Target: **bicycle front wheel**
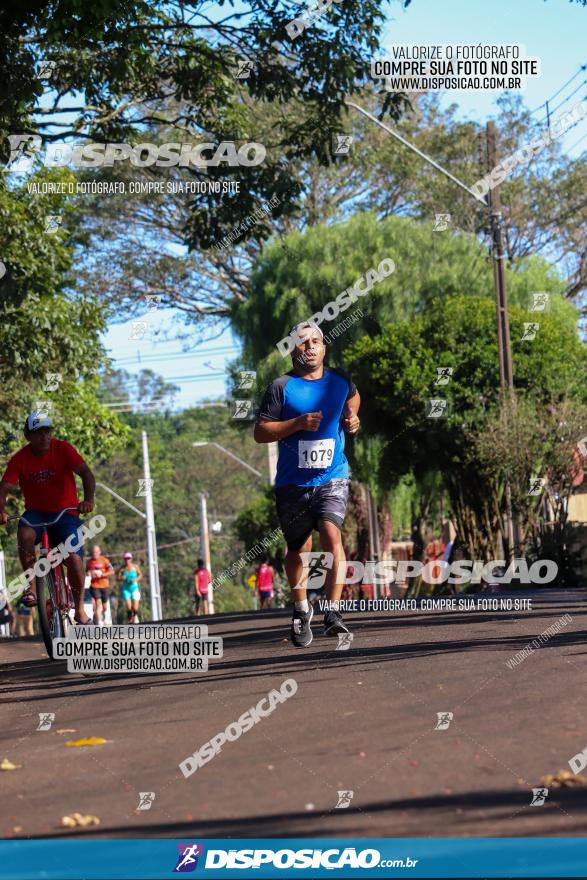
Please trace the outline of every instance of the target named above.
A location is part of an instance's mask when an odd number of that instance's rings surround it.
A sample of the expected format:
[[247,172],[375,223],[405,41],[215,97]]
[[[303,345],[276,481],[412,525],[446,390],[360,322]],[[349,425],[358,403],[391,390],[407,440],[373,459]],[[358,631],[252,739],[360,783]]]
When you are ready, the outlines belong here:
[[53,571],[49,571],[47,575],[36,578],[38,610],[40,626],[46,648],[50,659],[54,660],[53,640],[64,635],[55,582]]

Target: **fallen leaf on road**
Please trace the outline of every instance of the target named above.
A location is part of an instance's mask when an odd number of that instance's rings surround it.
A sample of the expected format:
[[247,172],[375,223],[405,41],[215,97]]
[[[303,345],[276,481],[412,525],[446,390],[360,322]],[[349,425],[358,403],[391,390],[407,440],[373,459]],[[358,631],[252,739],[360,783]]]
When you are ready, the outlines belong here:
[[100,820],[98,817],[90,815],[83,815],[77,812],[69,816],[62,817],[61,823],[61,827],[72,827],[94,825],[100,825]]
[[72,733],[77,731],[76,729],[66,728],[62,729],[58,729],[56,732],[59,734]]
[[8,771],[22,768],[22,765],[18,765],[14,764],[5,757],[0,764],[0,770],[4,771]]
[[546,775],[541,778],[540,785],[546,787],[569,787],[587,784],[587,778],[570,772],[566,770],[560,770],[557,775]]
[[88,746],[92,746],[105,743],[108,741],[106,739],[99,737],[91,737],[89,738],[81,739],[74,741],[69,741],[65,742],[65,746],[77,747]]

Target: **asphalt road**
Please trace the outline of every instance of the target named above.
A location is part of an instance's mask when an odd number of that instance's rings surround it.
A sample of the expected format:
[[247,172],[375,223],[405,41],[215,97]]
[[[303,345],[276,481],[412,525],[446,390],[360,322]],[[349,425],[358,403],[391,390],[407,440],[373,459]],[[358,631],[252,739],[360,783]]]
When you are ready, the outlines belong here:
[[[542,776],[569,769],[568,759],[585,748],[586,591],[548,592],[533,597],[533,611],[348,614],[355,638],[349,651],[333,650],[337,643],[320,635],[319,618],[315,618],[315,640],[307,650],[295,650],[287,639],[288,618],[285,612],[222,615],[209,620],[211,634],[224,638],[224,657],[202,674],[115,675],[87,678],[66,672],[64,662],[50,663],[39,640],[0,641],[0,757],[23,767],[2,773],[2,838],[163,836],[181,838],[291,836],[365,837],[586,835],[587,831],[587,787],[551,788],[544,806],[529,806]],[[297,680],[298,692],[186,780],[177,765],[289,677]],[[505,662],[567,612],[573,620],[513,669]],[[99,827],[60,829],[61,817],[76,812],[98,816]],[[100,736],[108,742],[90,747],[65,747],[66,740]],[[39,713],[55,713],[51,731],[37,731]],[[156,792],[151,809],[138,811],[139,792]],[[448,729],[436,730],[438,712],[454,713]],[[353,791],[349,806],[336,808],[338,791]]]

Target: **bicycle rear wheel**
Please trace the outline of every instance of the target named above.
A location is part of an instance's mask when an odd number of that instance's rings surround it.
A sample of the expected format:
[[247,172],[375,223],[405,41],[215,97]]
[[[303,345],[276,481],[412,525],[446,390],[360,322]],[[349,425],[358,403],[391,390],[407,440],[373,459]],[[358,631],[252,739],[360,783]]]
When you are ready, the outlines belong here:
[[63,628],[56,590],[54,574],[52,570],[46,575],[36,579],[38,609],[40,626],[46,648],[50,659],[54,660],[53,639],[64,636]]

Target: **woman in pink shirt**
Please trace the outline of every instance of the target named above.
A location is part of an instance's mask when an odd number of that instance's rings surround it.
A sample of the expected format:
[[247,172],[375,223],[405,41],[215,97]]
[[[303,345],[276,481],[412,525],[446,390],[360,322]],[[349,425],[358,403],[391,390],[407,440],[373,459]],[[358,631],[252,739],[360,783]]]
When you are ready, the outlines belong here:
[[257,588],[259,592],[260,602],[260,610],[271,608],[273,595],[274,595],[273,586],[273,569],[268,563],[267,556],[262,561],[257,571]]
[[203,559],[197,559],[197,567],[194,574],[196,611],[196,615],[207,615],[209,611],[208,597],[210,580],[210,574],[204,563]]

